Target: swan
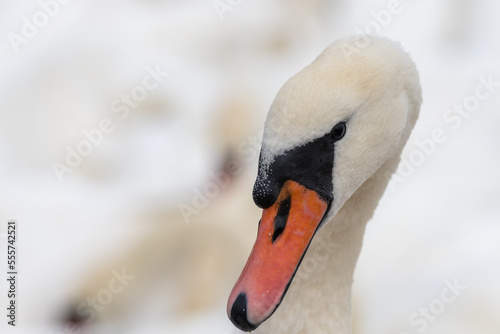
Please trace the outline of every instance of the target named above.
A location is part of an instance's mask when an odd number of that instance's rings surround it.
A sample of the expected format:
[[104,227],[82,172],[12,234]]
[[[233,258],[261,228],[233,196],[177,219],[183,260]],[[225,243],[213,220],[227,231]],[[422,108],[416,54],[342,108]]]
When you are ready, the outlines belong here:
[[[234,325],[241,330],[262,333],[351,333],[351,291],[355,266],[360,252],[365,228],[398,165],[402,151],[417,120],[422,100],[418,72],[413,61],[398,43],[379,37],[365,37],[355,36],[338,40],[325,49],[313,62],[287,81],[279,91],[269,110],[265,124],[257,178],[252,192],[255,205],[263,209],[255,243],[245,266],[228,299],[227,314]],[[300,266],[302,260],[312,260],[316,265]]]

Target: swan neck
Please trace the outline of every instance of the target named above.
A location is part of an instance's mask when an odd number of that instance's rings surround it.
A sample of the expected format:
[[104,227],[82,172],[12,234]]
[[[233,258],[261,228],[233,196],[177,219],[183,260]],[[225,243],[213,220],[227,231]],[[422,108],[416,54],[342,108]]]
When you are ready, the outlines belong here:
[[291,334],[314,333],[320,333],[351,334],[351,295],[354,271],[361,250],[363,237],[366,225],[373,213],[389,181],[387,175],[391,175],[397,166],[399,156],[389,160],[369,179],[355,192],[331,221],[318,231],[309,248],[282,303],[273,316],[258,329],[255,333],[287,333]]

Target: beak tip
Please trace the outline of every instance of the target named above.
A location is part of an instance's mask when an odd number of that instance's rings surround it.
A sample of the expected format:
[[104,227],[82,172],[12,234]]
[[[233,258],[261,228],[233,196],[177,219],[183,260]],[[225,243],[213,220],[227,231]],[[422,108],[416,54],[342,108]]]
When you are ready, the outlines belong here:
[[243,292],[238,295],[233,304],[230,311],[229,318],[234,325],[241,330],[247,332],[255,330],[259,325],[254,325],[249,322],[247,315],[248,303],[246,294]]

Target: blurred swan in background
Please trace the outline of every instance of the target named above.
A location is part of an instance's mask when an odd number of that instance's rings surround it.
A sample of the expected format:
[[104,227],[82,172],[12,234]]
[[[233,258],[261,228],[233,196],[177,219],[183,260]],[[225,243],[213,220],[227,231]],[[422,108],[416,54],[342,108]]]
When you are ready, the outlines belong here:
[[[251,189],[251,170],[240,151],[248,136],[256,137],[251,132],[252,122],[248,107],[249,103],[243,98],[238,99],[233,96],[220,106],[220,113],[214,123],[213,142],[223,152],[219,170],[212,174],[218,175],[223,183],[220,187],[218,196],[212,199],[199,213],[185,216],[178,207],[152,209],[137,223],[151,226],[148,232],[125,254],[109,263],[102,263],[102,270],[90,275],[83,286],[75,291],[68,312],[63,320],[86,327],[96,322],[109,322],[131,312],[141,303],[149,307],[148,301],[162,296],[164,303],[163,309],[176,316],[188,317],[211,308],[218,303],[223,302],[232,278],[236,275],[239,264],[244,260],[246,250],[251,247],[253,231],[253,223],[258,217],[258,211],[243,194]],[[126,268],[126,273],[140,273],[128,287],[114,297],[113,303],[97,314],[92,315],[83,308],[77,307],[90,296],[96,296],[111,278],[109,268]],[[201,193],[205,185],[215,181],[208,179],[198,187]],[[228,170],[232,164],[239,167]]]

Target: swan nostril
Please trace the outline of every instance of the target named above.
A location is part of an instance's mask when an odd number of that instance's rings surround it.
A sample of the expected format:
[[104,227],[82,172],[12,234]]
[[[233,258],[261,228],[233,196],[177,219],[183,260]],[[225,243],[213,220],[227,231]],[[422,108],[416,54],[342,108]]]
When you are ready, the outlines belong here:
[[292,197],[288,196],[279,204],[279,206],[277,214],[274,219],[274,232],[272,236],[272,242],[274,243],[278,237],[282,234],[285,228],[291,206],[291,198]]
[[255,330],[258,326],[253,325],[249,323],[247,316],[247,299],[246,294],[242,292],[238,296],[234,302],[231,310],[230,319],[234,325],[238,328],[243,331],[250,331]]

